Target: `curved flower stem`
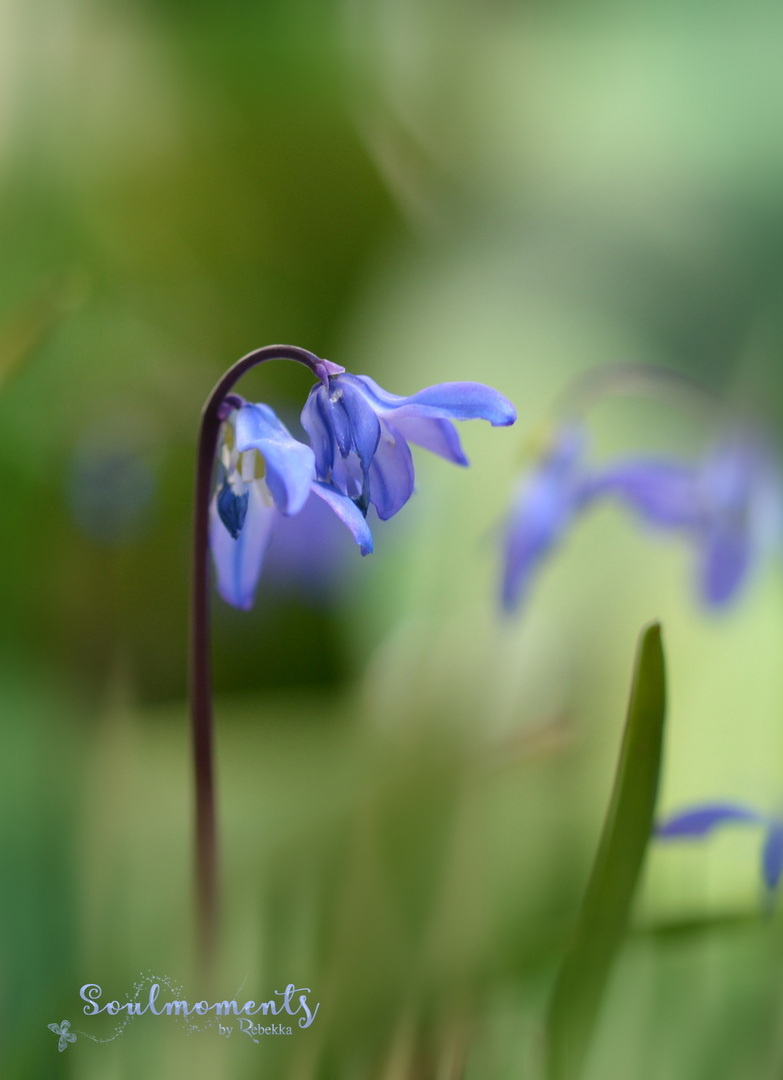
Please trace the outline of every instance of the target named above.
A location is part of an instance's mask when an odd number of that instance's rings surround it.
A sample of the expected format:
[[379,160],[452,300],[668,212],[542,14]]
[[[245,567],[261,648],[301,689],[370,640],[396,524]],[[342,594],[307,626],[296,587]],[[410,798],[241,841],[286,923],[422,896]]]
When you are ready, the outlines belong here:
[[703,410],[709,416],[720,420],[725,407],[719,396],[709,388],[682,372],[652,364],[636,363],[610,363],[588,369],[578,374],[559,396],[556,408],[561,413],[581,415],[594,405],[609,397],[627,396],[656,398],[672,405],[683,404]]
[[342,368],[296,346],[274,345],[255,350],[242,358],[224,374],[211,393],[203,409],[199,433],[196,469],[190,623],[190,656],[189,689],[195,775],[196,874],[198,934],[204,955],[210,958],[214,949],[217,915],[217,867],[213,753],[209,605],[209,510],[213,474],[221,423],[224,417],[220,407],[239,378],[256,365],[271,359],[287,359],[304,364],[327,386],[329,376],[343,372]]

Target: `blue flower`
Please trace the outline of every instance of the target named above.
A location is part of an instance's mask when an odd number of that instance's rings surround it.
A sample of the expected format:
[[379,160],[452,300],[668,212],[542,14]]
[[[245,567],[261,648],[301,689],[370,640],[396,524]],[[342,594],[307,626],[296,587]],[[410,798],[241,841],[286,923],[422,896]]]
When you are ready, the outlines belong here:
[[637,512],[643,521],[660,529],[681,531],[690,539],[696,549],[698,594],[707,607],[718,608],[734,600],[755,564],[779,540],[782,510],[780,481],[768,451],[752,433],[739,431],[727,435],[710,450],[700,462],[689,464],[663,460],[645,459],[626,461],[605,470],[596,479],[593,494],[614,494]]
[[516,493],[506,533],[502,596],[505,609],[513,609],[524,596],[533,573],[561,539],[578,514],[599,499],[614,498],[633,511],[642,522],[659,530],[682,534],[696,551],[698,595],[707,607],[720,608],[734,600],[763,555],[779,542],[783,517],[783,491],[770,452],[753,433],[739,431],[724,436],[700,461],[689,462],[663,458],[630,458],[599,468],[584,462],[584,435],[574,422],[562,424],[532,473],[527,477]]
[[363,555],[372,551],[372,536],[363,515],[350,499],[333,485],[319,481],[315,478],[315,459],[311,448],[293,438],[271,408],[263,404],[249,404],[232,399],[238,405],[225,416],[218,462],[216,488],[210,508],[210,545],[216,569],[218,592],[228,603],[247,611],[252,605],[265,554],[280,516],[294,516],[302,510],[311,494],[323,499],[350,530]]
[[730,803],[716,803],[699,806],[672,816],[657,825],[654,833],[660,840],[693,839],[702,839],[722,825],[733,824],[754,824],[763,826],[765,835],[762,851],[762,877],[770,892],[776,889],[783,871],[783,819],[771,815],[760,813],[748,807]]
[[583,457],[585,438],[584,430],[578,424],[564,423],[552,433],[534,470],[523,478],[514,497],[505,533],[505,552],[501,602],[506,610],[513,610],[528,590],[532,578],[539,566],[557,545],[571,525],[574,518],[586,505],[592,490],[592,479],[584,464]]
[[328,385],[318,384],[312,388],[302,413],[301,421],[310,438],[315,455],[316,475],[320,481],[330,483],[347,496],[366,514],[370,504],[374,504],[380,519],[385,520],[396,514],[411,496],[414,486],[414,469],[409,442],[413,442],[461,466],[468,465],[453,421],[484,418],[494,426],[505,426],[515,423],[515,407],[498,391],[479,383],[443,383],[425,389],[408,397],[389,394],[368,377],[344,373],[329,377]]

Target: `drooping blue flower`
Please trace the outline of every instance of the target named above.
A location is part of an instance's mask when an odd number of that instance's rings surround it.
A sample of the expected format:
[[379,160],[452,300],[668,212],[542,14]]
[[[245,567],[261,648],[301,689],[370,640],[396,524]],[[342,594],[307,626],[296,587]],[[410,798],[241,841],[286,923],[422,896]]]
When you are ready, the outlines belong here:
[[630,458],[598,467],[584,461],[584,438],[577,438],[578,427],[574,423],[561,425],[554,439],[515,495],[506,535],[502,597],[505,608],[513,609],[525,594],[532,574],[565,534],[579,512],[601,499],[617,499],[647,526],[685,536],[696,553],[698,595],[706,607],[721,608],[736,598],[760,558],[780,541],[783,518],[783,489],[771,454],[754,433],[738,431],[727,435],[710,449],[701,460],[691,461],[648,457]]
[[571,525],[575,516],[585,507],[592,491],[592,479],[584,463],[585,434],[581,426],[574,423],[564,423],[552,432],[536,467],[522,479],[515,494],[505,533],[504,570],[502,585],[502,602],[506,610],[513,610],[525,595],[533,577],[540,565],[559,543]]
[[749,807],[731,803],[716,803],[698,806],[671,816],[658,824],[655,829],[655,836],[661,840],[689,839],[694,840],[702,839],[723,825],[762,825],[764,830],[764,840],[761,859],[762,878],[770,892],[776,889],[783,871],[783,818],[761,813]]
[[267,549],[280,516],[294,516],[302,510],[311,494],[320,497],[350,530],[363,555],[372,551],[372,536],[363,515],[350,499],[334,486],[316,479],[314,456],[311,448],[293,438],[271,408],[265,405],[242,403],[225,417],[218,464],[216,488],[210,508],[210,545],[216,570],[218,592],[229,604],[246,610],[251,607]]
[[754,434],[740,431],[731,433],[711,448],[701,461],[691,464],[651,459],[630,460],[608,468],[596,477],[594,493],[616,495],[648,524],[661,529],[682,531],[695,545],[697,564],[697,587],[700,598],[709,607],[718,608],[734,600],[755,564],[780,538],[783,505],[780,482],[770,454]]
[[311,440],[315,456],[316,475],[320,481],[330,483],[347,496],[365,513],[371,503],[375,505],[379,518],[385,520],[396,514],[411,496],[414,486],[414,470],[409,441],[421,446],[461,466],[468,465],[453,421],[482,418],[497,426],[508,426],[516,420],[515,407],[499,392],[482,384],[469,382],[436,384],[408,397],[402,397],[386,392],[370,378],[343,373],[329,378],[328,385],[318,384],[312,388],[302,413],[301,421]]

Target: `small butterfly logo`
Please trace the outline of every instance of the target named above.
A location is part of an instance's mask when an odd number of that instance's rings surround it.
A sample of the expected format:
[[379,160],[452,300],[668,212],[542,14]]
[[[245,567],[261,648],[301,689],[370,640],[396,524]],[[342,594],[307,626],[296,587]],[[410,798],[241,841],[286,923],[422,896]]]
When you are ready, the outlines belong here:
[[61,1052],[66,1049],[68,1043],[75,1042],[77,1038],[76,1034],[70,1032],[70,1022],[64,1019],[60,1025],[53,1023],[48,1025],[48,1029],[59,1036],[58,1050]]

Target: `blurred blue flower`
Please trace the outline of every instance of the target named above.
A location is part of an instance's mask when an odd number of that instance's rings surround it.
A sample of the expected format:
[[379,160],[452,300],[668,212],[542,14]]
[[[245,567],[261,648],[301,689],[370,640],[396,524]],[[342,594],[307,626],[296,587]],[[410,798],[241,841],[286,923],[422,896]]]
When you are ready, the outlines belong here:
[[526,591],[532,574],[562,537],[579,511],[601,498],[613,497],[632,510],[644,524],[684,535],[695,547],[697,560],[697,588],[700,599],[707,607],[720,608],[735,599],[759,559],[780,541],[783,512],[783,489],[770,452],[755,434],[745,431],[733,432],[714,445],[701,461],[689,462],[659,458],[630,458],[597,469],[584,463],[584,434],[574,422],[561,425],[531,474],[524,481],[515,496],[506,533],[502,598],[505,609],[514,609]]
[[783,819],[772,815],[763,814],[745,806],[729,803],[716,803],[699,806],[672,816],[657,825],[654,832],[657,838],[663,840],[690,839],[701,839],[713,832],[718,827],[729,824],[759,824],[763,826],[765,835],[762,851],[762,875],[767,888],[771,891],[776,889],[783,871]]
[[316,480],[314,456],[311,448],[293,438],[271,408],[262,404],[241,403],[225,417],[219,454],[216,488],[210,508],[210,545],[216,569],[218,592],[229,604],[246,610],[251,607],[267,549],[280,516],[294,516],[302,510],[312,493],[323,499],[350,530],[363,555],[372,551],[372,536],[363,515],[351,500],[333,485]]
[[144,416],[112,415],[91,426],[80,440],[70,460],[65,479],[65,497],[74,519],[82,531],[93,540],[109,545],[121,545],[134,542],[142,535],[151,518],[160,456],[155,435]]
[[329,378],[328,387],[318,384],[312,388],[300,419],[312,442],[318,479],[332,484],[351,499],[365,514],[371,502],[375,505],[379,518],[385,520],[396,514],[411,496],[414,486],[414,468],[408,441],[413,442],[459,465],[468,466],[453,421],[483,418],[496,427],[514,424],[517,415],[514,406],[499,392],[482,384],[469,382],[436,384],[408,397],[389,394],[368,377],[343,373]]
[[526,593],[532,578],[541,563],[558,544],[570,526],[576,514],[583,509],[591,495],[592,481],[583,462],[585,435],[581,425],[565,422],[550,435],[535,469],[521,481],[514,497],[506,531],[502,600],[505,610],[514,610]]
[[779,541],[783,511],[780,480],[768,450],[753,433],[742,431],[728,435],[715,445],[701,461],[693,464],[651,459],[625,461],[603,471],[595,480],[594,494],[614,494],[639,514],[643,521],[657,528],[679,530],[689,536],[696,548],[698,594],[707,606],[716,608],[728,603],[736,597],[753,567],[765,553]]

